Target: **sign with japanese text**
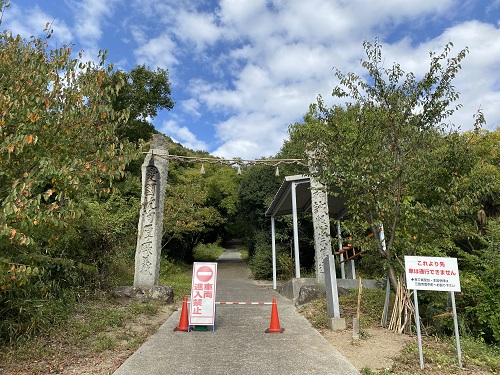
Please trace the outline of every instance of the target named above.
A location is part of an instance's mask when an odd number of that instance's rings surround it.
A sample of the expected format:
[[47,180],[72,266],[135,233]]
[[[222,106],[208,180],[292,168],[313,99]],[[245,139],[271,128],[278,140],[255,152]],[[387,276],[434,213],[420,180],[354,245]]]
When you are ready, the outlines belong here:
[[217,263],[195,262],[193,266],[190,313],[189,320],[189,325],[215,325],[215,306],[216,290],[217,268]]
[[405,256],[405,268],[407,289],[418,290],[446,291],[457,292],[461,291],[457,260],[456,258],[440,257]]

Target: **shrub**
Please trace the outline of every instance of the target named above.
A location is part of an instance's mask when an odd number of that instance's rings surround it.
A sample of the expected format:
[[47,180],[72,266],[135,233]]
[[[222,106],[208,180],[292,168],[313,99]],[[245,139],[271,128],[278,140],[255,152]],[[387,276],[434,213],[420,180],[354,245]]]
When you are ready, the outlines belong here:
[[[254,253],[250,259],[249,264],[253,274],[256,279],[272,279],[272,273],[273,269],[272,264],[272,246],[269,239],[269,233],[267,232],[261,231],[256,233],[255,238],[255,248]],[[280,279],[286,279],[292,277],[293,273],[293,262],[288,254],[288,250],[284,246],[278,245],[276,247],[276,259],[277,277]]]
[[[487,247],[477,254],[465,254],[466,258],[461,264],[465,264],[460,274],[461,284],[461,293],[456,293],[457,312],[461,329],[472,336],[491,344],[500,344],[500,254],[499,250],[500,238],[500,220],[491,219],[487,226]],[[433,318],[452,311],[450,295],[446,293],[441,293],[420,291],[419,296],[420,313],[424,324],[438,334],[451,334],[453,330],[453,317],[448,314],[440,318]]]

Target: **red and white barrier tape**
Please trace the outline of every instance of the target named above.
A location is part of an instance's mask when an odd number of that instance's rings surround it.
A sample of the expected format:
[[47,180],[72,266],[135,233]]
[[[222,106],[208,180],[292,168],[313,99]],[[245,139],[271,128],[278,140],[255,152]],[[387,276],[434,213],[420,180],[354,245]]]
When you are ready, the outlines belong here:
[[216,304],[223,305],[270,305],[273,303],[271,302],[216,302]]
[[[231,301],[227,302],[215,302],[215,304],[220,305],[272,305],[272,302],[247,302],[249,301],[243,302],[236,302]],[[191,303],[190,299],[188,299],[187,303],[189,304]]]

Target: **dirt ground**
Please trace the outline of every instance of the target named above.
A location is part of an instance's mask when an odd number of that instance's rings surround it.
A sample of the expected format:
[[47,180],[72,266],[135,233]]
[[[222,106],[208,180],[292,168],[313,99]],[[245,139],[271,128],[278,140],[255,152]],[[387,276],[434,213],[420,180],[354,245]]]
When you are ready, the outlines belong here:
[[355,341],[352,337],[352,330],[334,331],[325,331],[321,333],[330,343],[334,347],[359,370],[366,368],[379,371],[385,369],[389,369],[393,363],[393,358],[400,354],[404,346],[416,339],[406,335],[398,334],[383,328],[366,328],[360,338]]
[[[89,353],[80,357],[77,361],[69,359],[68,364],[58,363],[57,368],[54,366],[47,365],[47,373],[53,373],[67,375],[73,374],[84,375],[106,375],[111,374],[135,351],[129,348],[130,342],[124,339],[120,344],[117,349],[109,350],[99,353]],[[146,338],[155,332],[167,319],[178,306],[168,305],[162,307],[158,313],[154,315],[141,315],[135,320],[118,329],[109,332],[110,336],[121,337],[122,332],[133,333],[133,337],[140,338]],[[129,335],[123,335],[123,337],[132,337]],[[22,372],[16,373],[16,375]]]

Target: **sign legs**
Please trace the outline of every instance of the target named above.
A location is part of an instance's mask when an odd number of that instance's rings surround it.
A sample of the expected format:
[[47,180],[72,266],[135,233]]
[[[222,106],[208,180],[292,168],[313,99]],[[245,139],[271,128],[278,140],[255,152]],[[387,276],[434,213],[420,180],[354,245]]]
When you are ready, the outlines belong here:
[[420,327],[420,321],[418,303],[417,290],[414,290],[414,295],[415,315],[415,320],[417,332],[418,342],[419,353],[420,367],[422,370],[424,367],[423,355],[422,348],[422,343]]
[[461,351],[460,341],[457,316],[454,292],[450,292],[451,296],[452,305],[454,321],[454,326],[456,342],[458,360],[458,364],[460,368],[462,368]]

